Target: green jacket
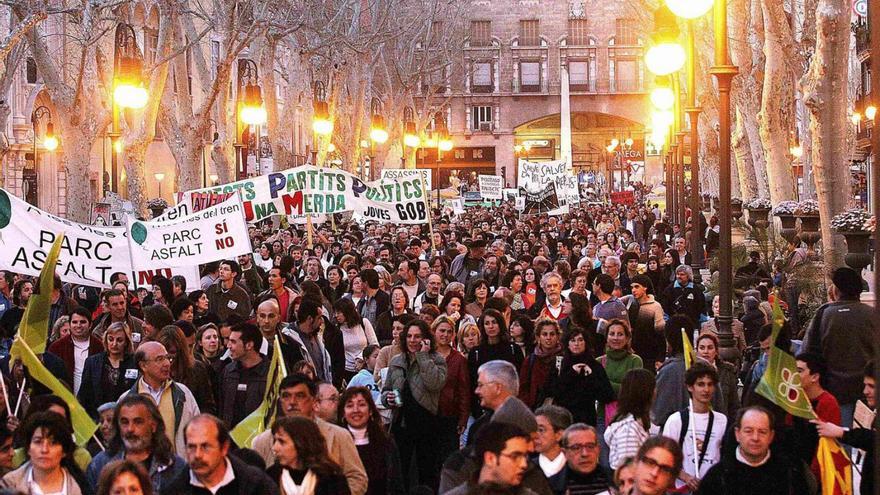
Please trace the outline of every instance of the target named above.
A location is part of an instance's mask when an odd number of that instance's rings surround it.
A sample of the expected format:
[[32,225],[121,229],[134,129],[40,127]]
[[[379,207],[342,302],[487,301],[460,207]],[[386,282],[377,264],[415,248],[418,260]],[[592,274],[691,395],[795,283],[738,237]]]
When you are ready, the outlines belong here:
[[[407,385],[415,400],[424,408],[436,415],[438,411],[440,393],[445,384],[447,373],[447,368],[445,359],[435,352],[431,353],[417,352],[414,359],[407,363],[407,353],[398,354],[390,361],[383,392],[395,390],[401,393]],[[387,407],[389,406],[383,394],[382,402]]]

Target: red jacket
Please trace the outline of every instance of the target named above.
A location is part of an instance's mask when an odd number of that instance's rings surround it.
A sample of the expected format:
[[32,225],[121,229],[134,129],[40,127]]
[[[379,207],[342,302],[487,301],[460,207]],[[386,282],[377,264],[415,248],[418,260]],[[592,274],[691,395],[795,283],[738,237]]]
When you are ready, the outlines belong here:
[[438,412],[441,417],[458,417],[458,426],[462,427],[466,426],[470,412],[471,391],[467,359],[458,351],[453,349],[446,358],[447,372],[446,382],[440,393]]
[[558,375],[557,358],[561,364],[562,355],[561,351],[550,355],[538,357],[534,352],[523,361],[520,372],[520,388],[518,397],[530,408],[534,410],[542,404],[537,403],[543,400],[546,395],[546,386],[551,372]]
[[[49,346],[48,351],[58,357],[63,361],[71,379],[74,377],[74,366],[75,362],[74,355],[74,349],[72,337],[69,335],[56,341]],[[89,356],[105,351],[102,341],[95,336],[90,334],[89,350],[88,351]],[[69,386],[73,388],[73,382]]]

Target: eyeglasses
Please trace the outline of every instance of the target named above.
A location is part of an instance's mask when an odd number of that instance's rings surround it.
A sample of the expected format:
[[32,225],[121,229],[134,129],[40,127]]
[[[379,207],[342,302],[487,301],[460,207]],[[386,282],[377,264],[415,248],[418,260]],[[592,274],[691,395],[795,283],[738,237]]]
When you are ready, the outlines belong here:
[[337,402],[341,399],[340,398],[339,396],[332,396],[330,397],[320,398],[319,401],[322,402],[324,401]]
[[676,470],[674,466],[667,465],[659,463],[654,459],[647,456],[643,456],[638,459],[650,468],[652,469],[657,468],[662,472],[669,475],[674,475]]
[[526,459],[527,459],[528,454],[524,452],[520,452],[506,453],[503,452],[499,455],[510,459],[514,462],[517,463]]
[[582,444],[574,444],[563,448],[571,452],[581,452],[585,450],[592,451],[598,448],[598,443],[586,443]]
[[476,388],[477,389],[483,388],[491,384],[498,383],[498,382],[491,381],[493,382],[484,382],[486,383],[480,382],[478,380]]
[[170,354],[167,354],[163,355],[157,356],[151,359],[147,359],[144,361],[148,361],[155,362],[161,364],[167,361],[168,362],[173,362],[175,358],[175,356]]

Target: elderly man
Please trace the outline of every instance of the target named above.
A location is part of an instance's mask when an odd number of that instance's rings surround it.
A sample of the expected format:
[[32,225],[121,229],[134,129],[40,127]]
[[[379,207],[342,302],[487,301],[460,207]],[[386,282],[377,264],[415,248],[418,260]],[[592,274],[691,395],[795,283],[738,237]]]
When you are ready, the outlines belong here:
[[486,241],[477,239],[471,242],[466,252],[457,256],[452,262],[450,266],[449,273],[453,279],[468,286],[471,280],[480,277],[483,271],[484,262],[483,258],[485,254],[486,246]]
[[130,394],[142,394],[148,396],[158,408],[165,426],[166,435],[175,447],[177,452],[185,452],[184,427],[191,419],[200,413],[198,405],[192,393],[186,386],[171,379],[170,372],[172,358],[162,344],[151,340],[140,345],[134,355],[135,362],[140,371],[141,376],[135,383],[130,390],[121,395],[120,401]]
[[424,304],[432,304],[439,307],[442,299],[440,294],[443,283],[442,276],[432,273],[427,277],[424,291],[413,300],[413,308],[414,312],[418,313]]
[[130,330],[132,341],[136,347],[140,342],[143,331],[143,321],[131,315],[129,309],[129,304],[124,293],[118,289],[112,289],[105,291],[102,295],[102,305],[105,313],[95,319],[92,331],[97,337],[102,338],[106,330],[112,323],[119,322],[123,322],[127,324]]
[[99,478],[104,467],[111,462],[124,459],[136,462],[148,469],[154,493],[164,493],[167,486],[179,475],[187,470],[186,462],[179,456],[175,454],[173,445],[166,436],[165,425],[159,410],[148,396],[136,394],[125,397],[117,403],[113,427],[114,433],[112,442],[90,462],[87,472],[87,480],[92,492],[96,492]]
[[550,486],[554,493],[558,495],[569,493],[576,493],[586,495],[593,495],[603,492],[613,485],[613,473],[607,468],[599,464],[600,445],[597,433],[594,427],[581,423],[576,423],[565,430],[562,436],[562,448],[565,454],[566,464],[561,471],[549,479]]
[[561,294],[564,283],[563,278],[556,272],[549,272],[542,277],[540,284],[546,296],[543,305],[534,304],[531,311],[536,319],[550,319],[556,321],[563,319],[568,316],[564,309],[564,299]]
[[[340,465],[349,485],[352,495],[362,495],[366,492],[368,484],[366,472],[349,431],[327,422],[317,416],[318,384],[303,375],[294,374],[284,378],[279,386],[278,413],[285,417],[298,416],[314,419],[327,443],[327,450],[331,459]],[[272,447],[273,440],[271,431],[267,430],[253,439],[252,447],[265,461],[268,466],[276,462]]]
[[479,367],[476,388],[476,393],[479,397],[481,406],[491,411],[491,416],[488,412],[473,425],[468,436],[472,440],[477,431],[488,422],[504,422],[518,426],[530,434],[537,431],[537,424],[534,415],[527,405],[517,397],[519,390],[519,380],[517,372],[513,364],[502,360],[494,360],[483,364]]
[[249,495],[254,494],[279,495],[278,485],[261,470],[247,464],[228,454],[232,444],[228,429],[222,421],[212,415],[204,414],[195,417],[186,426],[185,431],[187,460],[190,468],[178,475],[164,493],[178,495]]

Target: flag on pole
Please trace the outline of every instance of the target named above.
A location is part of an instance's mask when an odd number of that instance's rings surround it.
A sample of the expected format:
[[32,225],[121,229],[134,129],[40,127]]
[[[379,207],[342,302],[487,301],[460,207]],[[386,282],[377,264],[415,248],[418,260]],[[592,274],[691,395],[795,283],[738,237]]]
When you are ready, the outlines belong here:
[[686,370],[690,368],[695,361],[695,352],[691,343],[684,328],[682,328],[681,331],[684,353],[684,358],[685,362]]
[[826,437],[820,437],[817,453],[817,457],[820,468],[821,482],[821,494],[826,495],[853,495],[852,465],[849,458],[837,441]]
[[[49,318],[54,286],[54,276],[59,254],[64,237],[64,233],[59,233],[56,238],[48,254],[39,276],[39,294],[35,293],[30,296],[19,326],[18,335],[36,355],[45,352],[48,335]],[[18,357],[13,346],[11,353],[13,358]]]
[[777,300],[773,305],[771,343],[767,367],[756,389],[758,393],[794,416],[810,419],[817,418],[811,404],[802,387],[800,377],[798,373],[795,358],[785,350],[777,347],[776,342],[785,320]]
[[62,398],[69,406],[74,433],[77,445],[84,446],[95,433],[98,427],[70,390],[53,375],[43,364],[28,345],[21,337],[17,336],[14,341],[12,349],[17,353],[32,379],[41,383],[52,391],[52,393]]
[[273,354],[269,369],[263,401],[260,406],[235,426],[230,434],[234,442],[241,448],[250,448],[255,437],[270,427],[274,421],[277,410],[275,406],[280,392],[280,382],[287,374],[278,337],[275,336]]

